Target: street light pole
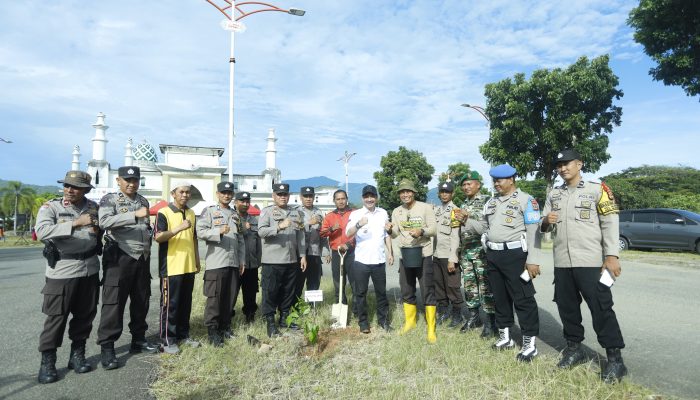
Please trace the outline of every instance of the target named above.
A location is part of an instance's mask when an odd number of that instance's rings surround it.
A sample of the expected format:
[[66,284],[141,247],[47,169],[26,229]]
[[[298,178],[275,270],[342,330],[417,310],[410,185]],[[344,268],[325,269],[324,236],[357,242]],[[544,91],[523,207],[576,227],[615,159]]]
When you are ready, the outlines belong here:
[[[490,133],[490,120],[486,114],[485,113],[485,109],[481,106],[464,103],[465,104],[461,104],[461,106],[466,108],[470,108],[478,112],[487,121],[487,125],[489,130],[489,135]],[[490,190],[491,197],[495,196],[494,195],[494,190],[492,186]],[[493,164],[491,164],[491,167],[493,167]]]
[[[233,183],[233,151],[235,131],[234,130],[234,83],[235,61],[234,49],[235,41],[235,32],[242,32],[246,29],[243,24],[238,22],[243,18],[256,13],[269,11],[282,12],[292,15],[301,16],[305,14],[304,10],[292,8],[288,9],[283,9],[271,4],[255,1],[246,1],[238,3],[234,0],[224,0],[227,6],[219,6],[212,0],[205,0],[222,13],[229,20],[222,23],[223,28],[230,31],[229,86],[229,116],[228,139],[228,181]],[[240,6],[255,6],[259,8],[248,11],[243,10]]]
[[349,153],[346,149],[344,156],[338,159],[338,161],[343,161],[344,163],[345,175],[345,189],[346,193],[349,193],[349,189],[348,170],[348,165],[349,161],[353,156],[357,154],[358,153]]

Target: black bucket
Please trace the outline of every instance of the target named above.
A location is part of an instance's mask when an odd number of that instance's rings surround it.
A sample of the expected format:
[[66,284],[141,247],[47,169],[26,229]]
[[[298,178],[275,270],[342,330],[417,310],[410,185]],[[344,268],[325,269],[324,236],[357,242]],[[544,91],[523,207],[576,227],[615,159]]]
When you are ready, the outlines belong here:
[[406,268],[417,268],[422,267],[423,264],[422,247],[402,247],[401,251],[403,266]]

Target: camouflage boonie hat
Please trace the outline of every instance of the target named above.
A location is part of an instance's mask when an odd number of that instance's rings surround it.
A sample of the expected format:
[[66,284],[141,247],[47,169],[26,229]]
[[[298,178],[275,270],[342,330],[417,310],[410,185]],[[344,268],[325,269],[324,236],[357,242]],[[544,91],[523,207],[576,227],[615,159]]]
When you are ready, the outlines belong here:
[[411,180],[407,179],[402,179],[404,180],[401,180],[398,187],[397,192],[401,192],[403,190],[409,190],[417,194],[417,190],[415,188],[414,184]]
[[94,188],[91,184],[92,175],[82,171],[72,170],[67,172],[65,177],[63,180],[59,180],[56,182],[61,183],[75,187],[82,188]]

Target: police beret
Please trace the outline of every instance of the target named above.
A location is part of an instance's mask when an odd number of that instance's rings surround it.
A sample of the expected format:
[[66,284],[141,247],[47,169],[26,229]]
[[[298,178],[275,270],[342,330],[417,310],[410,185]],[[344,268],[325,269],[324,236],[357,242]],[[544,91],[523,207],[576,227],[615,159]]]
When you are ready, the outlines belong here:
[[482,178],[480,174],[476,171],[473,170],[466,173],[466,174],[461,177],[459,181],[460,185],[466,180],[476,180],[480,182],[482,181]]
[[309,186],[304,186],[306,187],[302,187],[300,192],[301,196],[305,196],[309,195],[311,196],[315,194],[314,188]]
[[232,192],[234,191],[234,187],[233,183],[229,182],[221,182],[217,184],[217,191],[220,192]]
[[250,193],[248,192],[237,192],[235,196],[235,200],[250,200]]
[[91,175],[85,172],[76,170],[71,170],[66,173],[64,180],[59,180],[56,182],[61,183],[75,187],[82,188],[94,188],[91,184]]
[[574,149],[564,149],[558,153],[555,159],[555,163],[562,162],[567,162],[573,160],[581,160],[581,155]]
[[443,182],[438,186],[439,190],[439,192],[453,192],[454,190],[454,185],[451,183],[453,182]]
[[277,194],[278,193],[289,193],[289,185],[285,183],[279,183],[273,185],[273,193]]
[[516,175],[516,169],[511,166],[507,164],[502,164],[495,167],[491,168],[489,172],[490,176],[496,179],[508,178],[512,177]]
[[118,169],[118,176],[124,179],[135,178],[140,178],[140,169],[139,167],[131,166],[123,166]]

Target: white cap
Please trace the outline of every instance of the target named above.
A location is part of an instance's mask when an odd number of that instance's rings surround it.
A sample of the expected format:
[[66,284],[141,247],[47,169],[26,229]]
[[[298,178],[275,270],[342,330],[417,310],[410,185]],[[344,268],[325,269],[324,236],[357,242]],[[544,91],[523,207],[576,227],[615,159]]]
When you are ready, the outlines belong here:
[[183,180],[172,180],[170,186],[170,190],[171,192],[175,190],[179,187],[191,187],[192,185],[189,181]]

